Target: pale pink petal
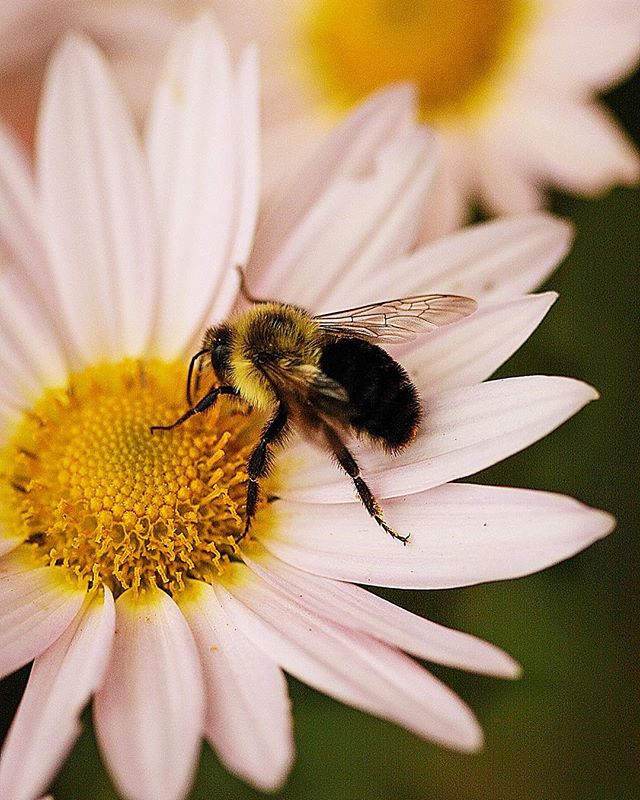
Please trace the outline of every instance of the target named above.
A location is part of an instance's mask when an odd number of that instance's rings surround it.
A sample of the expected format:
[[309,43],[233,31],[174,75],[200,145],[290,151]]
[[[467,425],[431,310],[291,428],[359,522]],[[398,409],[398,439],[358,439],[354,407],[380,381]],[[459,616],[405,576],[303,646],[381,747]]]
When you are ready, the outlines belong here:
[[409,373],[413,381],[431,394],[451,388],[479,383],[487,378],[523,344],[538,326],[558,296],[553,291],[485,305],[469,317],[454,325],[448,325],[416,340],[402,349],[398,359]]
[[603,14],[585,14],[580,8],[580,24],[576,24],[574,19],[555,20],[552,16],[531,38],[526,47],[526,57],[530,67],[526,77],[533,87],[555,87],[565,93],[585,94],[594,90],[604,90],[622,78],[632,70],[640,58],[640,10],[635,2],[621,14],[613,15],[609,6]]
[[[156,345],[163,356],[175,356],[183,351],[198,326],[203,323],[218,290],[229,271],[242,186],[237,155],[237,138],[242,138],[234,112],[235,88],[227,46],[210,17],[201,16],[177,36],[170,50],[164,72],[156,90],[147,131],[147,151],[159,221],[162,246],[162,317],[159,322]],[[250,114],[248,104],[256,100],[255,93],[246,87],[246,114]],[[227,308],[215,307],[216,314],[223,315],[229,311],[233,298],[226,297]]]
[[22,537],[14,536],[0,525],[0,558],[5,556],[19,546],[23,540]]
[[404,588],[439,589],[518,577],[540,570],[575,554],[611,531],[616,521],[608,514],[588,507],[569,497],[531,490],[463,484],[450,484],[405,498],[399,497],[382,503],[386,519],[402,533],[411,535],[406,546],[388,536],[371,519],[360,504],[327,505],[281,502],[273,503],[268,528],[259,539],[275,556],[300,569],[335,579],[359,583]]
[[83,607],[76,617],[53,645],[35,660],[19,707],[3,747],[0,763],[0,796],[20,800],[31,800],[47,787],[81,730],[79,718],[84,707],[101,682],[112,642],[115,617],[113,599],[109,590],[105,588],[104,593],[87,596]]
[[294,231],[327,192],[334,191],[334,187],[371,173],[378,153],[384,145],[410,130],[414,112],[414,91],[408,86],[398,86],[383,90],[356,108],[326,139],[302,169],[298,169],[294,181],[281,182],[276,196],[271,198],[258,230],[248,275],[257,292],[267,296],[277,291],[279,277],[269,274],[267,267],[272,263]]
[[573,230],[570,224],[545,213],[532,213],[473,226],[418,249],[415,253],[397,261],[368,280],[368,292],[372,301],[426,292],[448,292],[468,295],[482,301],[507,299],[533,290],[552,272],[568,251],[573,237]]
[[516,112],[518,116],[518,127],[513,133],[526,153],[532,171],[541,178],[576,193],[595,194],[601,193],[617,183],[634,184],[640,179],[640,157],[631,143],[617,126],[611,115],[602,108],[594,104],[569,103],[562,98],[545,98],[544,102],[533,103],[528,98],[521,102]]
[[319,577],[293,568],[265,551],[259,552],[255,547],[249,551],[252,557],[243,554],[244,562],[264,580],[318,616],[337,621],[342,625],[372,636],[420,658],[476,672],[510,678],[519,677],[520,669],[516,662],[502,650],[469,634],[450,629],[414,614],[356,586]]
[[[352,448],[373,491],[379,498],[408,495],[475,473],[527,447],[556,428],[598,395],[592,387],[573,379],[547,376],[528,376],[492,381],[469,387],[451,389],[426,398],[424,404],[424,419],[415,441],[395,457],[356,443]],[[354,496],[353,484],[326,455],[306,444],[299,444],[278,458],[282,476],[274,492],[286,499],[311,502],[351,502]],[[427,393],[428,385],[421,387]]]
[[[82,605],[86,592],[74,584],[66,569],[57,567],[39,567],[0,576],[0,678],[11,673],[45,651],[65,630]],[[10,552],[7,558],[13,558]]]
[[49,288],[53,285],[48,269],[47,258],[42,238],[38,213],[37,202],[31,167],[25,153],[8,129],[0,124],[0,242],[6,247],[11,259],[34,284]]
[[294,756],[290,702],[285,678],[275,662],[252,644],[238,628],[221,606],[212,587],[202,582],[191,581],[178,599],[178,603],[190,626],[195,639],[203,669],[207,704],[204,732],[221,760],[230,771],[263,791],[275,791],[283,782],[291,767]]
[[288,597],[256,579],[241,564],[225,573],[224,588],[216,585],[216,591],[224,608],[241,630],[291,674],[338,700],[399,724],[417,734],[446,746],[465,751],[477,750],[482,744],[482,733],[471,711],[455,694],[410,658],[368,636],[317,616]]
[[0,271],[0,388],[4,394],[14,397],[17,404],[39,397],[46,386],[62,386],[66,381],[69,369],[58,339],[51,330],[49,321],[28,286],[14,270]]
[[[353,294],[361,291],[363,280],[410,248],[417,236],[418,226],[436,159],[435,140],[425,129],[414,129],[398,136],[380,150],[370,172],[350,178],[339,178],[318,200],[287,239],[273,261],[260,267],[272,287],[277,286],[276,297],[317,310],[332,309],[338,295],[341,304],[353,304]],[[264,296],[264,292],[251,284],[252,290]]]
[[140,800],[179,800],[185,796],[195,771],[203,723],[204,703],[201,669],[194,641],[186,621],[173,600],[160,589],[150,589],[137,598],[130,589],[116,600],[116,633],[112,654],[101,689],[96,694],[94,709],[96,733],[101,750],[118,789],[123,795]]
[[79,351],[90,361],[140,354],[147,345],[157,302],[157,281],[155,265],[155,228],[143,164],[134,126],[111,80],[101,56],[89,42],[78,37],[68,37],[53,57],[46,82],[37,151],[46,239],[65,315]]

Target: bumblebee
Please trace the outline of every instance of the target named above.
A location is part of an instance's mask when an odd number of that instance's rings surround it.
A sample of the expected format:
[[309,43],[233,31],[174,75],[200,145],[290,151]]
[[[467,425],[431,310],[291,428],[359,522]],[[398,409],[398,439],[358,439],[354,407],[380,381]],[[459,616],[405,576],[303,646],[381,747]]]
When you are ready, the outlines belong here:
[[[214,405],[221,394],[234,397],[271,414],[249,459],[244,536],[249,532],[256,511],[260,480],[268,476],[273,464],[273,448],[283,445],[293,430],[330,452],[353,482],[358,495],[370,516],[390,535],[406,544],[409,537],[401,535],[386,523],[379,505],[360,472],[359,466],[344,440],[352,434],[394,455],[413,441],[421,421],[420,396],[405,370],[379,344],[398,344],[470,315],[478,305],[471,298],[445,294],[418,295],[315,316],[295,305],[252,298],[242,285],[243,294],[255,304],[230,321],[206,330],[201,348],[191,359],[187,379],[188,410],[171,425],[153,425],[150,432],[172,429]],[[192,382],[197,393],[203,359],[208,359],[217,381],[201,399],[193,404]]]

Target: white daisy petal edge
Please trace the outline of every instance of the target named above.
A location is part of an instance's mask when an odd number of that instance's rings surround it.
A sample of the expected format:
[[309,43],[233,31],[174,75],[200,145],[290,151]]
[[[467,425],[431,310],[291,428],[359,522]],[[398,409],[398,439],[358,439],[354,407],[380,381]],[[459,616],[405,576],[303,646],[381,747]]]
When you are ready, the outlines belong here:
[[157,306],[156,233],[148,183],[133,122],[116,89],[101,55],[88,40],[70,35],[57,50],[50,65],[44,93],[41,124],[39,128],[37,161],[46,243],[65,315],[84,362],[120,357],[124,352],[135,356],[145,351],[152,331],[153,314]]
[[196,768],[204,717],[204,699],[201,667],[194,641],[186,621],[174,601],[164,592],[157,589],[147,591],[143,602],[137,602],[129,589],[116,600],[116,624],[114,645],[103,683],[96,695],[94,708],[96,735],[107,764],[118,788],[125,796],[142,800],[178,800],[186,795]]
[[213,587],[200,581],[192,581],[177,601],[192,630],[203,668],[206,696],[205,734],[223,763],[232,772],[263,791],[274,791],[281,786],[292,765],[295,754],[290,703],[286,681],[280,669],[268,654],[256,648],[235,625],[220,604]]
[[405,497],[397,497],[383,502],[385,516],[396,529],[411,536],[405,548],[381,533],[377,525],[364,514],[359,504],[315,504],[284,501],[273,503],[270,535],[262,538],[262,544],[277,557],[299,569],[343,581],[401,588],[440,589],[519,577],[542,569],[569,557],[611,532],[616,522],[611,515],[590,508],[569,497],[538,491],[466,484],[449,484]]
[[291,674],[331,696],[348,704],[400,724],[417,734],[452,748],[467,751],[477,750],[482,745],[482,732],[470,709],[450,690],[414,661],[377,640],[319,616],[265,583],[252,580],[246,567],[239,564],[221,586],[214,587],[220,602],[241,630]]
[[106,587],[103,592],[86,598],[83,607],[65,631],[49,649],[35,659],[23,697],[3,747],[0,763],[0,796],[20,800],[31,800],[48,786],[80,732],[79,716],[91,695],[100,686],[112,643],[115,617],[113,597]]

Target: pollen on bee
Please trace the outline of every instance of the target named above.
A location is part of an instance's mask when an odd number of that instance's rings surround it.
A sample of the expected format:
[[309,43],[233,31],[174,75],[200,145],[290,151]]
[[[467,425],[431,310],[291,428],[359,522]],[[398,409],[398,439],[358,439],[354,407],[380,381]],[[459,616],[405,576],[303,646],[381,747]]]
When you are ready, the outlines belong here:
[[173,593],[182,589],[188,577],[212,582],[236,552],[243,529],[247,459],[259,436],[261,420],[223,400],[211,413],[200,415],[164,437],[149,433],[149,422],[174,419],[184,408],[184,363],[126,361],[94,366],[71,376],[67,387],[47,390],[18,424],[9,444],[0,452],[0,527],[18,532],[42,564],[67,566],[85,586],[108,585],[116,596],[125,590],[157,586]]

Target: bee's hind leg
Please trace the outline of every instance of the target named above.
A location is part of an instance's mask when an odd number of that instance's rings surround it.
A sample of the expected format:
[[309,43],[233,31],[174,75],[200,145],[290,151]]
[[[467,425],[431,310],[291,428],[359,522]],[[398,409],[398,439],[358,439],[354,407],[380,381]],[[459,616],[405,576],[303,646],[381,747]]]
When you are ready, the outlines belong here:
[[367,484],[360,474],[359,465],[336,431],[328,425],[323,425],[322,432],[328,446],[340,465],[353,481],[358,494],[369,515],[391,536],[406,545],[409,539],[409,535],[401,535],[388,525],[384,519],[382,510]]

